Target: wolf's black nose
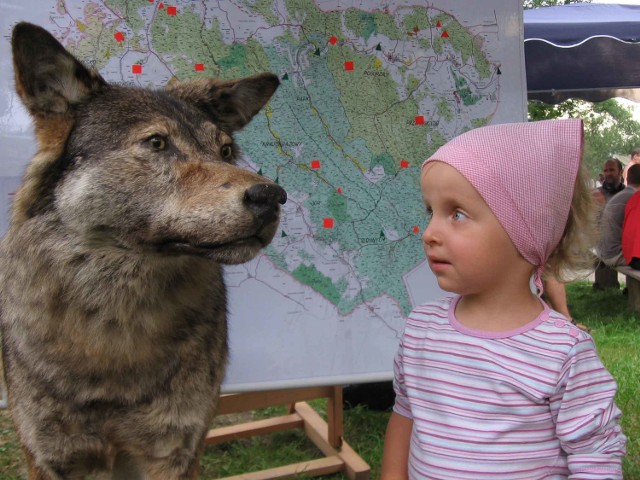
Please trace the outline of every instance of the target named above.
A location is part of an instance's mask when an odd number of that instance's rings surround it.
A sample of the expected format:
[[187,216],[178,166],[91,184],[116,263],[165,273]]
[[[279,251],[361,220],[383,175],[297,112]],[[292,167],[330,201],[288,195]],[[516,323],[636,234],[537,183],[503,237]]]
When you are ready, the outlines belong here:
[[277,208],[278,204],[285,204],[287,199],[286,191],[278,185],[274,183],[260,183],[252,186],[245,191],[245,201],[247,205],[254,213],[257,217],[266,222],[277,220]]

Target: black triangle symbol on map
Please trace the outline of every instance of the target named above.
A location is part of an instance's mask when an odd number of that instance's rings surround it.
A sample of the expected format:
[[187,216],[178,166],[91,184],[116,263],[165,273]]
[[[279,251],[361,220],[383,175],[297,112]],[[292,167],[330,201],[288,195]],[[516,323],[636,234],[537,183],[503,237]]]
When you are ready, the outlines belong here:
[[499,67],[497,69],[497,74],[499,75],[503,74],[502,73]]

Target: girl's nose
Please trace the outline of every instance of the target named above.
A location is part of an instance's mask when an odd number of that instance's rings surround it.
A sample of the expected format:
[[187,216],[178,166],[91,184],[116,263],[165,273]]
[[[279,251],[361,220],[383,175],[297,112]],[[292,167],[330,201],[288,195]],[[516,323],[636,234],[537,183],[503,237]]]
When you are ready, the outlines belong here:
[[438,242],[439,236],[437,230],[437,222],[431,217],[427,226],[423,232],[422,237],[425,246],[428,246]]

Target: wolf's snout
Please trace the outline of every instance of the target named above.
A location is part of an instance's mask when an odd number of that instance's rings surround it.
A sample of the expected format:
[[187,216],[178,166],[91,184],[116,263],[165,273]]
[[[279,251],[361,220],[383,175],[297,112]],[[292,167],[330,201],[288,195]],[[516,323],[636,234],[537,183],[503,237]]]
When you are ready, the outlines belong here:
[[277,217],[278,205],[286,204],[287,196],[286,191],[278,185],[274,183],[260,183],[252,186],[245,191],[245,202],[251,211],[260,219],[266,222],[276,221]]

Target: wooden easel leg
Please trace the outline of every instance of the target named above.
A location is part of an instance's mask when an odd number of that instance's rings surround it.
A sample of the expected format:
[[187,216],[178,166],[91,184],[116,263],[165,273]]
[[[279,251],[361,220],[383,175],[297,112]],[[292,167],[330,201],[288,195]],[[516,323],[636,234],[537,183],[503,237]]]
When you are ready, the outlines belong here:
[[[228,395],[221,396],[218,413],[235,413],[289,403],[289,414],[269,419],[228,427],[222,427],[211,430],[207,436],[207,443],[211,444],[294,428],[303,428],[307,436],[320,450],[325,456],[324,458],[236,476],[217,480],[265,480],[293,478],[302,474],[315,476],[344,471],[350,480],[370,480],[370,467],[343,439],[343,419],[342,387],[318,387],[287,390]],[[297,400],[310,400],[317,398],[328,398],[327,413],[327,423],[304,401]]]
[[336,456],[340,458],[344,464],[343,469],[350,480],[368,480],[370,477],[370,466],[343,440],[339,449],[335,448],[330,444],[328,430],[328,424],[319,416],[315,410],[305,402],[296,404],[296,411],[304,421],[304,426],[305,432],[309,438],[323,453],[328,458]]
[[343,403],[342,386],[335,386],[333,389],[333,393],[328,399],[327,411],[328,421],[328,440],[331,446],[337,449],[341,447],[343,434]]

